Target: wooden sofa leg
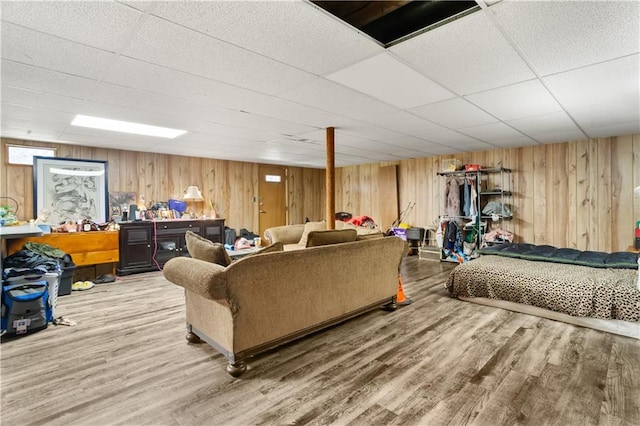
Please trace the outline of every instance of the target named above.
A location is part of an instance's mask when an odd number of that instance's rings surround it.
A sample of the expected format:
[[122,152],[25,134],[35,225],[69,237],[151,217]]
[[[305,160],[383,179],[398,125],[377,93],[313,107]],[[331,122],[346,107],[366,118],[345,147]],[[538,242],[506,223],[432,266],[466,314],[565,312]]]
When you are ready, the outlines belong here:
[[229,362],[226,368],[227,373],[234,377],[238,377],[246,371],[247,367],[246,363],[244,361],[240,361],[234,362],[229,361]]
[[188,342],[196,344],[197,343],[201,343],[202,341],[199,336],[198,336],[194,333],[190,331],[188,331],[185,337]]

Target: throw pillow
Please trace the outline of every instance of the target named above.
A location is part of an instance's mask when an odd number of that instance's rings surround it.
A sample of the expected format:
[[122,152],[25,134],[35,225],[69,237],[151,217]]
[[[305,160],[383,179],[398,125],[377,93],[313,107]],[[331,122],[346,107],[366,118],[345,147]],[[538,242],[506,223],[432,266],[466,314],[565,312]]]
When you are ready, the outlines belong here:
[[307,240],[309,232],[326,230],[326,222],[322,221],[320,222],[309,222],[305,223],[304,229],[301,237],[298,243],[305,248],[307,245]]
[[356,241],[357,231],[354,229],[343,229],[341,230],[333,230],[313,231],[308,234],[308,237],[306,247],[311,247],[334,244]]
[[192,258],[197,259],[227,267],[231,262],[231,260],[223,245],[219,243],[215,243],[191,231],[186,231],[185,238],[188,251]]

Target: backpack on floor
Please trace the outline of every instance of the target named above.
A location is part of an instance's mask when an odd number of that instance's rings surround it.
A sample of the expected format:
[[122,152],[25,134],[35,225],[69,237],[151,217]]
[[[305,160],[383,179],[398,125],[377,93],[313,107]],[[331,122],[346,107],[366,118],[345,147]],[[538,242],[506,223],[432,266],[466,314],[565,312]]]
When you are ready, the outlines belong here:
[[2,289],[1,324],[2,330],[5,330],[7,335],[12,336],[30,333],[47,328],[49,322],[53,320],[53,311],[50,304],[47,280],[37,282],[3,285]]

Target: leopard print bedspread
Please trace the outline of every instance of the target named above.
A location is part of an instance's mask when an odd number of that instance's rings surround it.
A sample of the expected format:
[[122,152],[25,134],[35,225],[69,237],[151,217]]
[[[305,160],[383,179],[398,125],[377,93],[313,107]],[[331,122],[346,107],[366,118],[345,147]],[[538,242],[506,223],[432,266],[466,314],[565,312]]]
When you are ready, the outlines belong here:
[[628,321],[640,321],[640,291],[636,286],[638,270],[628,269],[607,269],[573,265],[531,261],[497,256],[482,256],[477,259],[458,265],[452,271],[445,285],[452,297],[481,297],[527,304],[579,317],[591,317],[603,319],[616,319]]

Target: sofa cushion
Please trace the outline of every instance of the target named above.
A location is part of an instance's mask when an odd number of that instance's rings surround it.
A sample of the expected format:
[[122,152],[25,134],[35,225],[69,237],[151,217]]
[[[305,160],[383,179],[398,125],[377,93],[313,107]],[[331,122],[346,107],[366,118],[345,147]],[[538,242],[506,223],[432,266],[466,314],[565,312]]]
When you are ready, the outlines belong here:
[[308,235],[306,247],[311,247],[334,244],[356,241],[357,233],[355,229],[343,229],[341,230],[333,230],[311,231]]
[[231,262],[231,260],[223,245],[219,243],[215,243],[191,231],[187,231],[185,237],[187,248],[191,257],[197,259],[227,267]]
[[274,252],[279,252],[283,251],[284,246],[282,242],[277,242],[265,247],[258,250],[255,254],[264,254]]
[[327,226],[326,222],[323,221],[319,222],[309,222],[305,223],[303,232],[298,244],[302,246],[302,247],[306,247],[307,244],[307,240],[309,232],[326,230]]
[[369,232],[361,234],[359,232],[356,239],[356,241],[360,241],[365,240],[377,238],[381,238],[385,235],[383,233],[377,230],[371,230],[376,232]]

